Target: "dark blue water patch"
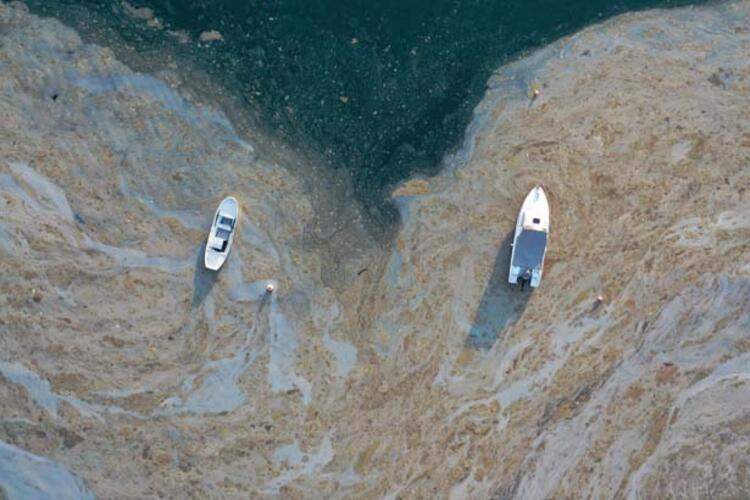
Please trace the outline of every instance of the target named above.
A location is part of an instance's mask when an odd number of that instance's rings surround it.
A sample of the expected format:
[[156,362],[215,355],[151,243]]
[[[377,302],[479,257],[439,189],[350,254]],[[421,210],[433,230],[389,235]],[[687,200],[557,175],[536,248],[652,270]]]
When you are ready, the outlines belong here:
[[85,32],[87,23],[79,20],[88,10],[112,21],[111,25],[126,42],[144,50],[175,50],[187,53],[225,88],[238,95],[271,134],[295,148],[318,153],[332,169],[347,169],[353,179],[356,196],[382,221],[393,221],[397,213],[385,200],[386,188],[414,174],[435,174],[445,153],[459,144],[474,107],[483,94],[487,77],[504,61],[602,19],[625,11],[697,3],[684,0],[581,0],[573,3],[554,0],[386,0],[374,1],[348,0],[130,0],[131,5],[151,7],[167,29],[187,31],[195,42],[204,30],[217,29],[224,41],[182,45],[173,39],[169,49],[165,30],[146,29],[144,22],[129,19],[118,0],[31,0],[32,9],[49,15],[80,18],[75,27]]

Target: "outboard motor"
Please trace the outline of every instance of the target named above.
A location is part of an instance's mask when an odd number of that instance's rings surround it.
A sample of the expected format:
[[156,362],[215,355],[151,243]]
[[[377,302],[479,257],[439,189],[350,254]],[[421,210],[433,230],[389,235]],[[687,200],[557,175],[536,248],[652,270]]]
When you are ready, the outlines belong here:
[[520,286],[521,291],[523,291],[526,284],[530,282],[532,275],[532,271],[530,268],[526,268],[522,274],[519,279],[521,287]]

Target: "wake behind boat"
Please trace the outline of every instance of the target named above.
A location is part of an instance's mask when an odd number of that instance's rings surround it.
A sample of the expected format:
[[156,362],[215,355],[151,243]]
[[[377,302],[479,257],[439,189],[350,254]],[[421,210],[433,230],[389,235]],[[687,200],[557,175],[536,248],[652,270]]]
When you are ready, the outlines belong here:
[[522,288],[527,283],[532,287],[538,287],[541,279],[549,232],[549,204],[545,193],[541,186],[537,186],[529,192],[524,201],[518,216],[512,247],[511,259],[508,282],[513,285],[520,283]]
[[236,199],[230,196],[224,199],[220,204],[216,211],[206,245],[204,259],[204,264],[207,269],[218,271],[226,260],[232,245],[233,239],[236,231],[239,212],[239,205]]

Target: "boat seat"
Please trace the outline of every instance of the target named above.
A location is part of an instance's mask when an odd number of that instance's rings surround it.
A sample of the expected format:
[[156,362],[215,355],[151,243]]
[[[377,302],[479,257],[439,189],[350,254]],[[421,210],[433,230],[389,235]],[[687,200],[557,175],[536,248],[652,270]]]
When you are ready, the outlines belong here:
[[219,252],[223,252],[226,248],[228,240],[219,238],[218,237],[214,237],[211,241],[210,247],[214,250]]

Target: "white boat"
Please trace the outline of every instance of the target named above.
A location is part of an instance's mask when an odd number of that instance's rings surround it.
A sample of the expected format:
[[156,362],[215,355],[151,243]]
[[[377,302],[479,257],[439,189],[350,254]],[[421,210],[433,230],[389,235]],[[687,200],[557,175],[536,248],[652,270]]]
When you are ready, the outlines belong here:
[[537,186],[529,192],[524,201],[519,213],[513,240],[508,283],[515,284],[521,284],[522,289],[526,283],[535,288],[539,286],[541,279],[549,232],[549,205],[545,192],[541,186]]
[[233,240],[236,232],[239,213],[239,205],[236,199],[230,196],[224,199],[220,204],[216,211],[206,245],[204,259],[204,264],[206,268],[215,271],[219,270],[226,260],[232,245]]

